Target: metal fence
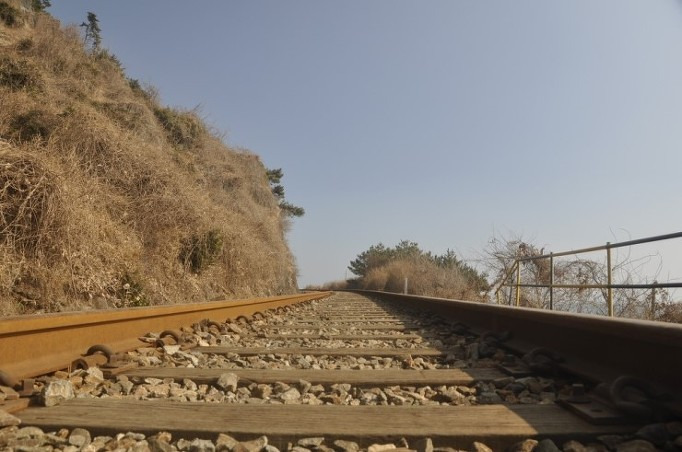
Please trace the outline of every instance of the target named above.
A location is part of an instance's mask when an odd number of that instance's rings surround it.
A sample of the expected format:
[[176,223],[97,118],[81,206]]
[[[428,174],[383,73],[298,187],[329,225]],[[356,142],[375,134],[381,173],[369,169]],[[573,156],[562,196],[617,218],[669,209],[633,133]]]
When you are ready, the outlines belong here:
[[[607,294],[608,316],[613,316],[613,289],[647,289],[652,290],[652,306],[655,300],[655,290],[661,288],[682,288],[682,283],[622,284],[613,284],[612,250],[618,248],[673,239],[682,238],[682,232],[674,233],[615,243],[608,242],[604,245],[557,253],[551,253],[534,256],[517,258],[502,280],[495,292],[496,301],[501,304],[500,292],[504,287],[515,288],[515,292],[509,289],[509,305],[520,306],[522,288],[549,288],[549,309],[553,310],[554,296],[554,289],[607,289]],[[554,259],[558,257],[588,253],[606,250],[606,276],[607,280],[605,284],[555,284],[554,265]],[[549,282],[545,284],[541,283],[522,283],[521,278],[521,263],[543,259],[549,259]],[[515,301],[512,300],[512,293],[515,293]],[[515,283],[513,280],[515,274]]]

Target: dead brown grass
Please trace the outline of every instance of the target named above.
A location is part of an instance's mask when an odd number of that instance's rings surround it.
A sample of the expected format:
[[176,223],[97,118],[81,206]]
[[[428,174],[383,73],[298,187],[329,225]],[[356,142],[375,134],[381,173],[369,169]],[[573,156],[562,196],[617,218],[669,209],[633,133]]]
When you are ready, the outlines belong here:
[[[132,88],[111,55],[91,55],[84,50],[76,29],[63,29],[50,16],[40,15],[31,19],[32,27],[0,30],[9,41],[0,44],[0,228],[0,314],[178,302],[292,292],[296,287],[296,268],[284,238],[285,221],[270,190],[261,159],[247,151],[227,148],[193,112],[179,111],[160,106],[155,95]],[[193,255],[186,250],[192,243],[196,244]]]
[[453,299],[475,301],[482,300],[482,296],[471,285],[463,274],[455,268],[443,268],[425,259],[405,259],[392,261],[385,265],[377,268],[371,269],[364,278],[359,279],[357,283],[363,289],[402,293],[404,289],[404,280],[408,278],[408,293],[411,294]]

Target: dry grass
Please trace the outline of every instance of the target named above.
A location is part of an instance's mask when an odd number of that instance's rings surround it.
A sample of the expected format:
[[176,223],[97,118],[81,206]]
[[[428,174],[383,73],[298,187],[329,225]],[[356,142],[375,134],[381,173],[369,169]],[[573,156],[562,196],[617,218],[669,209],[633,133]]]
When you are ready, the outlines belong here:
[[362,289],[403,293],[406,277],[408,280],[408,293],[411,294],[472,301],[482,301],[482,297],[471,285],[463,274],[457,268],[443,268],[425,259],[394,260],[383,266],[371,269],[364,278],[357,281]]
[[84,51],[76,29],[62,29],[50,16],[40,15],[30,20],[34,27],[0,28],[9,41],[0,45],[0,219],[0,314],[164,303],[292,292],[296,286],[296,268],[284,238],[284,222],[267,182],[264,167],[258,157],[246,151],[227,148],[193,113],[160,106],[154,93],[130,84],[111,55],[91,55]]
[[309,285],[305,287],[305,290],[322,290],[329,291],[350,289],[352,284],[349,284],[349,281],[343,280],[337,280],[335,281],[327,282],[321,285]]
[[24,256],[46,258],[54,254],[56,243],[62,239],[61,214],[58,207],[62,204],[60,189],[59,178],[47,168],[49,164],[41,162],[40,156],[14,151],[7,143],[0,143],[0,239]]

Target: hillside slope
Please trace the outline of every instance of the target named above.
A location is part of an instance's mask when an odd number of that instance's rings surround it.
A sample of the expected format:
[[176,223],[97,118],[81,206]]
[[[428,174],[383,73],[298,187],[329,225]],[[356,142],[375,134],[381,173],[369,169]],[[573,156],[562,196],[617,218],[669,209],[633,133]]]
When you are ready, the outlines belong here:
[[[296,286],[296,269],[283,234],[287,222],[269,185],[264,166],[255,154],[226,147],[194,113],[162,107],[152,89],[142,89],[136,81],[127,79],[117,59],[106,51],[85,50],[77,28],[63,28],[51,16],[19,9],[18,1],[0,2],[0,166],[0,314],[145,305],[292,292]],[[15,20],[5,20],[2,15],[12,14]]]

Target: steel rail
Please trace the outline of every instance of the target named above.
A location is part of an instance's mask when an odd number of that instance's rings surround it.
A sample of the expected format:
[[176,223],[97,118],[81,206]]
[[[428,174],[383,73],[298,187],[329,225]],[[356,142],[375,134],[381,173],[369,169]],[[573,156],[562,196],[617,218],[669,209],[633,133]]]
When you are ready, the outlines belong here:
[[614,318],[584,314],[569,313],[429,297],[370,291],[352,290],[358,293],[397,303],[406,304],[434,312],[475,329],[500,333],[509,332],[512,339],[502,345],[526,352],[538,347],[552,350],[563,358],[561,367],[594,381],[610,382],[622,375],[630,375],[660,384],[679,393],[682,374],[682,325],[662,322]]
[[131,350],[144,344],[138,338],[150,332],[156,332],[188,326],[204,319],[222,321],[270,309],[328,297],[332,292],[313,292],[293,295],[236,300],[123,309],[8,317],[0,320],[0,372],[5,373],[5,378],[16,381],[67,368],[74,361],[83,357],[90,347],[96,345],[105,345],[116,353]]

